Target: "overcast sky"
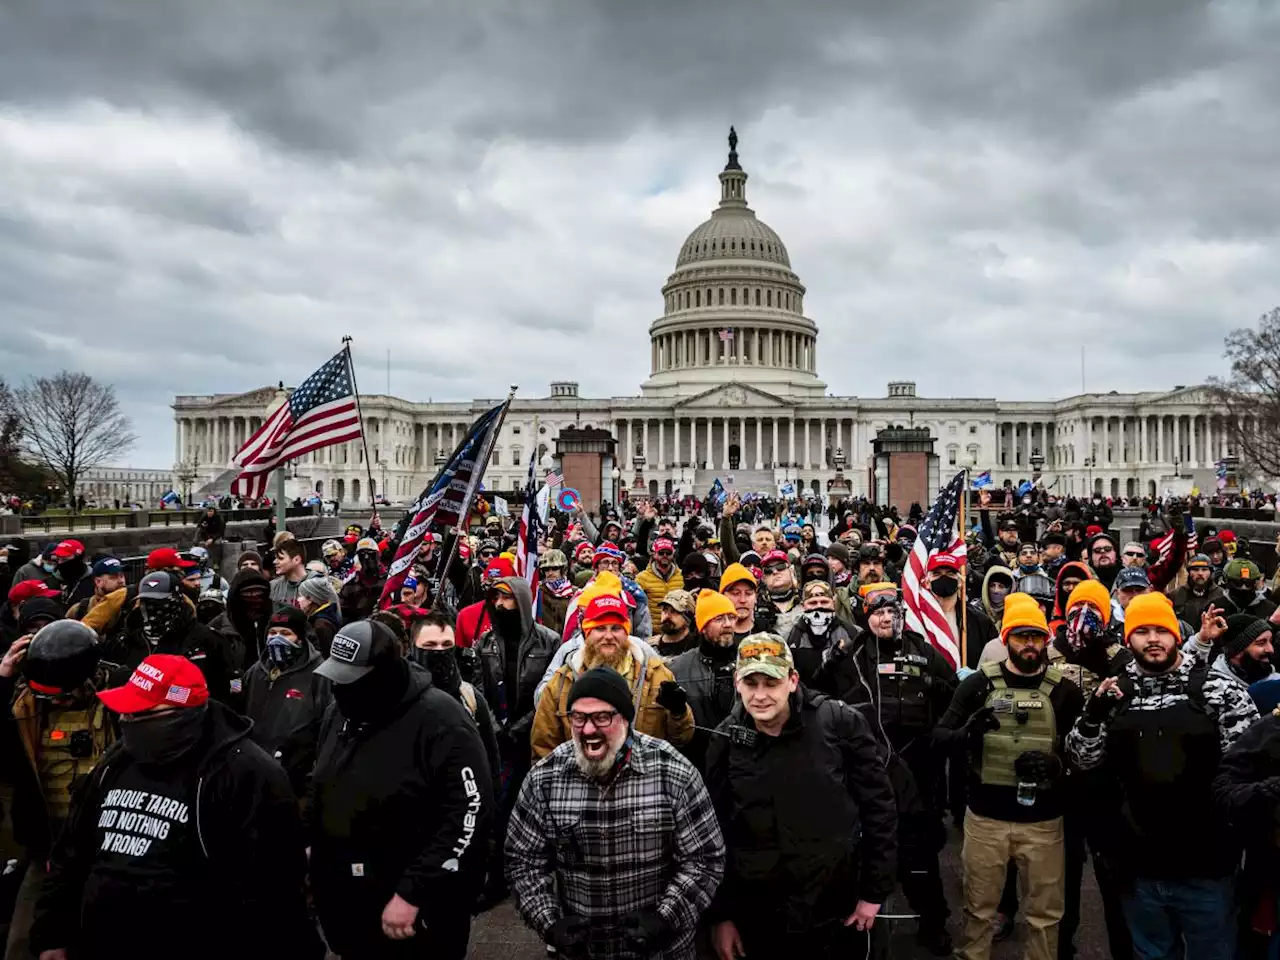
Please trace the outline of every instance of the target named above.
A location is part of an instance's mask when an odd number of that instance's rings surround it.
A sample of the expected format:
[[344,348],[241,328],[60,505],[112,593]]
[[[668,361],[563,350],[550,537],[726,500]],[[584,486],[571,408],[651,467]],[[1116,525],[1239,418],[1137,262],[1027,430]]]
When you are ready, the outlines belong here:
[[1037,399],[1080,392],[1080,344],[1086,345],[1088,390],[1168,389],[1222,371],[1222,335],[1280,303],[1280,57],[1280,16],[1272,3],[1154,0],[821,2],[509,0],[270,0],[155,0],[0,2],[0,373],[11,380],[70,367],[115,384],[141,440],[120,462],[166,468],[173,460],[173,395],[239,391],[306,376],[353,334],[363,392],[384,392],[389,347],[392,393],[416,400],[498,396],[510,381],[541,397],[553,378],[579,379],[584,396],[632,395],[648,372],[647,332],[683,238],[715,205],[728,125],[736,124],[751,206],[784,238],[820,329],[818,370],[835,394],[880,397],[889,379],[916,379],[921,395]]

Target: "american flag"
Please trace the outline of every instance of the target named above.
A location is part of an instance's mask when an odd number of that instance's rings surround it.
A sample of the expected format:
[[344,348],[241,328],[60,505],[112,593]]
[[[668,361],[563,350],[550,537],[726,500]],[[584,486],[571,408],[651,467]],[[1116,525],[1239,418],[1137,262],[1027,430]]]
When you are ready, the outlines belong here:
[[286,400],[249,439],[233,458],[232,463],[242,471],[231,485],[232,494],[257,500],[266,493],[268,474],[288,461],[320,448],[360,438],[362,433],[350,371],[347,350],[342,350],[295,389]]
[[723,342],[731,342],[734,338],[734,331],[731,329],[723,329],[719,331],[719,339]]
[[547,473],[545,481],[547,486],[553,487],[558,486],[563,484],[563,474],[553,471]]
[[536,479],[537,453],[536,448],[530,458],[527,480],[524,495],[524,506],[518,529],[515,566],[516,574],[525,578],[530,584],[536,597],[538,546],[542,535],[541,520],[537,503],[538,484]]
[[[902,587],[906,626],[924,636],[948,661],[953,669],[962,667],[958,634],[954,632],[936,597],[923,584],[929,558],[936,553],[944,552],[960,559],[967,556],[965,541],[956,535],[955,527],[961,498],[965,493],[965,475],[960,471],[940,493],[924,521],[919,526],[915,543],[902,578]],[[965,610],[957,609],[957,618],[965,617]]]
[[[476,421],[439,472],[401,519],[395,532],[394,539],[398,544],[379,603],[382,610],[397,601],[405,578],[419,552],[424,536],[434,528],[443,534],[450,527],[464,523],[490,455],[497,428],[505,412],[507,401],[487,411]],[[447,576],[447,571],[441,570],[440,577]]]

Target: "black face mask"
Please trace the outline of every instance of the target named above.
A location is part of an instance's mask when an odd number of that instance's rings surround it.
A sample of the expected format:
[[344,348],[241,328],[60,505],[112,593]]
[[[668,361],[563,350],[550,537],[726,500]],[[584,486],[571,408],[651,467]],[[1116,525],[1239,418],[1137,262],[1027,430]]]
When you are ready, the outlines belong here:
[[177,633],[184,621],[184,602],[176,597],[170,596],[163,599],[145,599],[140,602],[143,623],[142,633],[147,642],[153,649]]
[[943,598],[950,597],[956,595],[959,589],[959,582],[956,578],[948,577],[940,577],[931,583],[930,588],[931,592],[936,596]]
[[504,639],[513,640],[521,638],[523,630],[522,619],[519,609],[507,609],[494,607],[490,612],[490,616],[495,628]]
[[1228,594],[1233,603],[1242,610],[1248,608],[1256,599],[1258,595],[1254,589],[1250,588],[1232,588],[1228,590]]
[[345,684],[334,684],[332,688],[333,696],[344,717],[355,723],[375,722],[394,712],[403,696],[409,680],[409,668],[406,661],[398,659],[376,667],[359,680]]
[[120,735],[126,752],[140,763],[159,764],[172,762],[193,748],[202,735],[207,711],[206,704],[197,707],[158,712],[149,712],[121,716]]
[[413,660],[430,671],[434,685],[456,696],[462,679],[454,649],[432,650],[414,648],[411,652]]

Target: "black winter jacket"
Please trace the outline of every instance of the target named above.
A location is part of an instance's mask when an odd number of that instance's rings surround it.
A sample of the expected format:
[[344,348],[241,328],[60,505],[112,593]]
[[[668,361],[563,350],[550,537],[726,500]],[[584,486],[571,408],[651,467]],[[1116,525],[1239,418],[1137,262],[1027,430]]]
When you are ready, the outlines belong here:
[[[81,787],[68,824],[54,848],[30,939],[34,952],[67,947],[76,958],[128,957],[149,960],[181,955],[199,960],[222,958],[323,957],[323,947],[308,916],[304,894],[305,842],[297,802],[280,767],[249,739],[250,722],[212,700],[207,705],[204,735],[194,748],[170,764],[138,764],[117,741]],[[151,787],[139,795],[136,777],[143,776]]]
[[485,698],[498,725],[509,734],[528,740],[536,707],[535,691],[561,643],[560,636],[534,621],[532,607],[532,595],[528,582],[522,576],[498,580],[507,585],[516,599],[524,632],[517,651],[518,666],[514,694],[506,689],[507,654],[503,638],[492,628],[481,635],[476,644],[481,660],[481,680]]
[[1224,754],[1213,783],[1216,813],[1228,821],[1236,835],[1245,845],[1244,871],[1241,880],[1241,898],[1245,911],[1250,913],[1260,897],[1269,887],[1274,895],[1274,885],[1280,874],[1280,716],[1269,714],[1249,728]]
[[323,716],[332,698],[330,681],[314,673],[324,658],[309,642],[305,641],[305,652],[296,663],[279,672],[263,657],[245,673],[243,689],[246,715],[254,722],[251,738],[285,768],[295,793],[305,796],[316,757],[317,742]]
[[378,928],[378,918],[394,893],[423,910],[425,919],[433,908],[470,909],[474,886],[483,875],[494,800],[489,763],[476,725],[461,703],[432,685],[429,672],[409,662],[407,687],[393,716],[380,723],[353,724],[344,718],[335,701],[324,716],[310,795],[311,885],[321,924],[335,953],[354,956]]
[[249,586],[259,586],[269,592],[269,581],[261,572],[248,568],[241,570],[232,578],[228,594],[226,610],[211,621],[210,628],[219,633],[224,639],[234,677],[239,678],[260,656],[264,644],[266,628],[271,614],[271,605],[268,600],[260,620],[253,620],[246,607],[241,593]]
[[734,683],[733,671],[735,648],[730,646],[724,653],[704,640],[707,649],[695,648],[678,655],[668,663],[676,682],[685,691],[694,716],[695,729],[692,739],[680,749],[701,773],[706,772],[706,754],[713,735],[707,730],[715,730],[729,715],[738,701]]
[[736,920],[769,908],[789,930],[808,931],[817,923],[850,916],[860,899],[881,905],[893,890],[896,870],[897,817],[894,793],[869,725],[857,711],[837,701],[801,690],[791,696],[791,717],[778,738],[757,734],[753,747],[728,740],[731,726],[755,732],[754,723],[739,704],[712,740],[707,757],[707,783],[729,851],[725,877],[710,911],[713,920]]

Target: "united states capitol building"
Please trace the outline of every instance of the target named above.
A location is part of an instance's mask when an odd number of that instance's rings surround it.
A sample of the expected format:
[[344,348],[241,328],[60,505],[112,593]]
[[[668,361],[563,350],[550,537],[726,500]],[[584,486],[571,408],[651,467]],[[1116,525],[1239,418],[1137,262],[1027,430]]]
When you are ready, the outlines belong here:
[[[918,395],[915,382],[890,382],[881,396],[831,396],[820,376],[819,324],[806,313],[806,289],[781,238],[748,206],[747,179],[731,133],[728,162],[719,174],[719,204],[683,241],[661,292],[661,313],[650,325],[650,373],[637,395],[589,399],[569,380],[551,384],[549,397],[518,397],[511,406],[483,482],[489,490],[522,488],[534,443],[547,470],[557,465],[557,440],[574,431],[608,431],[615,442],[605,461],[601,490],[607,500],[619,486],[647,493],[704,493],[717,476],[745,491],[776,492],[789,484],[799,491],[826,496],[840,468],[841,492],[873,496],[876,482],[875,439],[890,427],[926,428],[943,478],[955,467],[988,472],[996,485],[1035,477],[1061,494],[1145,495],[1212,488],[1213,462],[1230,453],[1228,432],[1199,387],[1174,387],[1165,392],[1087,394],[1054,401],[1005,401],[994,398],[929,398]],[[371,470],[357,441],[317,451],[293,466],[288,495],[312,492],[351,504],[369,501],[370,472],[376,492],[396,502],[412,499],[477,416],[505,396],[505,385],[493,384],[491,396],[464,401],[423,403],[389,396],[362,396]],[[176,471],[195,477],[192,488],[220,494],[230,487],[229,459],[261,423],[277,390],[266,387],[240,395],[178,396],[174,401]]]

